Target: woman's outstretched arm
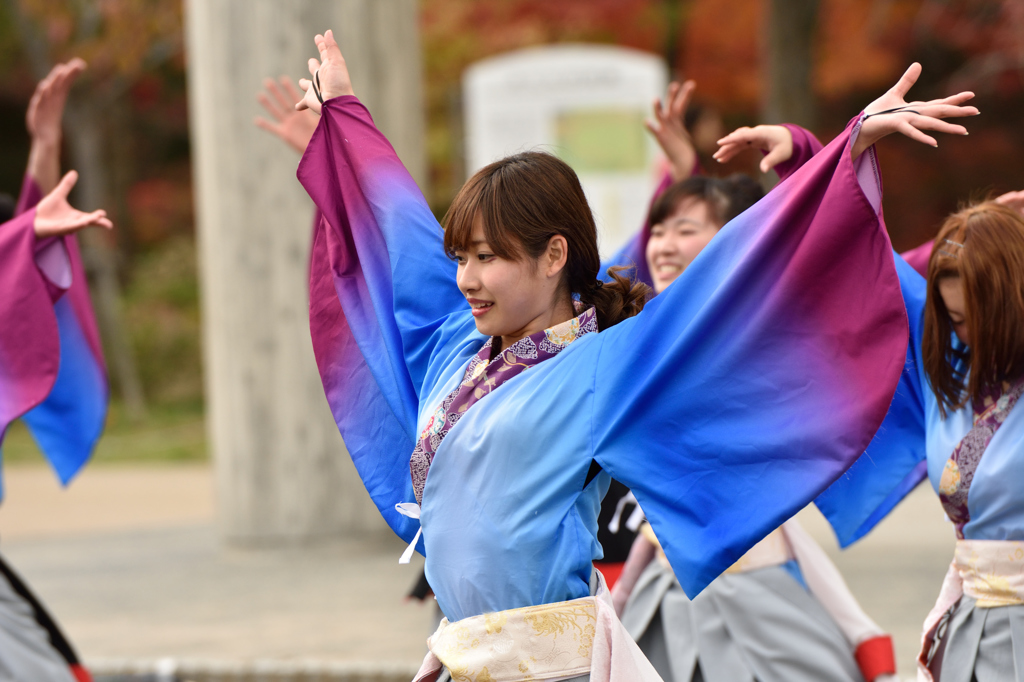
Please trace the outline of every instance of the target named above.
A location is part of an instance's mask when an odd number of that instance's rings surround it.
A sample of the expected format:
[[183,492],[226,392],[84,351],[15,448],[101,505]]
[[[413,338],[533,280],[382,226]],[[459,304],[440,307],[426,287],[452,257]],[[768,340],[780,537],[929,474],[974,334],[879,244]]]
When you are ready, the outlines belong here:
[[456,265],[443,251],[442,230],[415,183],[363,104],[355,97],[341,53],[330,31],[315,38],[321,59],[308,63],[313,79],[299,81],[306,94],[296,107],[320,113],[320,120],[298,167],[298,177],[322,214],[314,239],[310,278],[310,322],[313,344],[328,402],[354,462],[372,498],[393,529],[408,541],[418,525],[395,512],[395,504],[413,500],[408,461],[414,445],[420,400],[433,384],[432,374],[467,343],[482,343],[468,306],[456,283]]
[[[889,241],[880,217],[881,186],[872,152],[855,165],[855,146],[865,115],[860,116],[838,137],[756,205],[725,226],[681,276],[639,314],[601,333],[594,344],[593,440],[595,460],[611,475],[633,489],[687,593],[693,596],[751,546],[816,497],[860,457],[885,418],[905,364],[908,345],[907,315]],[[908,125],[934,130],[936,125],[921,114]],[[970,115],[965,106],[951,109],[934,115]]]

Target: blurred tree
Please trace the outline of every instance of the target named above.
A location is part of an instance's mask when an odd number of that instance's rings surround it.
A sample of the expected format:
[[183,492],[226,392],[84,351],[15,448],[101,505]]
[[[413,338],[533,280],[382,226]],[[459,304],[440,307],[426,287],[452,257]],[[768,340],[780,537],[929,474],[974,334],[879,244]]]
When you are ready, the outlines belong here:
[[764,58],[766,84],[762,101],[762,121],[769,123],[791,122],[813,129],[816,123],[816,99],[812,84],[812,71],[814,62],[816,30],[821,0],[767,0],[767,10],[764,24],[766,53]]
[[80,55],[90,66],[69,99],[66,132],[73,167],[80,172],[76,203],[87,209],[106,207],[120,227],[112,238],[94,231],[82,234],[85,261],[94,281],[93,295],[114,378],[129,415],[138,419],[146,412],[144,394],[129,335],[123,323],[119,274],[120,256],[131,239],[125,200],[133,173],[131,110],[126,97],[134,83],[147,71],[181,53],[181,2],[172,0],[5,0],[9,11],[17,21],[21,43],[36,79],[42,78],[56,62]]

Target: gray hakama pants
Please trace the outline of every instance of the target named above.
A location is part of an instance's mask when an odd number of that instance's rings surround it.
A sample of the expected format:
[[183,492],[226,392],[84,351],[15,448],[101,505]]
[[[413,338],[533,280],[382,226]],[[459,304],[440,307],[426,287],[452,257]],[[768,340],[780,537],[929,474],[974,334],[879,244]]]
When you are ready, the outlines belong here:
[[657,559],[648,564],[631,595],[620,620],[666,682],[864,682],[853,656],[853,648],[828,613],[787,568],[779,566],[732,574],[722,574],[692,601],[687,598],[671,570]]
[[938,672],[937,679],[943,682],[1024,682],[1024,605],[989,608],[976,608],[976,599],[964,594],[957,604],[948,625],[940,667],[933,665],[933,672]]
[[74,654],[46,612],[20,579],[0,558],[0,682],[76,682],[68,659],[59,648],[64,647],[73,659]]

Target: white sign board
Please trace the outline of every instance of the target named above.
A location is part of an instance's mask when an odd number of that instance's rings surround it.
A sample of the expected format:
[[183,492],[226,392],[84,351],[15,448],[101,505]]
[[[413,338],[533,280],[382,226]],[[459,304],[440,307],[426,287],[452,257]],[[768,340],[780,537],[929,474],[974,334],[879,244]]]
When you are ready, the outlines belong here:
[[551,152],[569,163],[577,173],[596,218],[602,256],[609,256],[640,228],[657,182],[659,149],[642,124],[650,116],[652,99],[663,95],[667,84],[667,69],[662,59],[656,55],[614,46],[566,45],[519,50],[475,63],[464,73],[463,90],[465,111],[467,171],[470,175],[493,161],[521,151],[540,150]]

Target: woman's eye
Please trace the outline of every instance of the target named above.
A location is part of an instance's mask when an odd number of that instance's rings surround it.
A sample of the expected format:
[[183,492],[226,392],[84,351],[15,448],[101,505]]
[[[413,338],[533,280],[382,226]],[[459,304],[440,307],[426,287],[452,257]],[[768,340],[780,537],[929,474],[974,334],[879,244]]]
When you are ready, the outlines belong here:
[[492,258],[493,258],[493,254],[485,253],[478,253],[477,257],[479,261],[484,262]]

